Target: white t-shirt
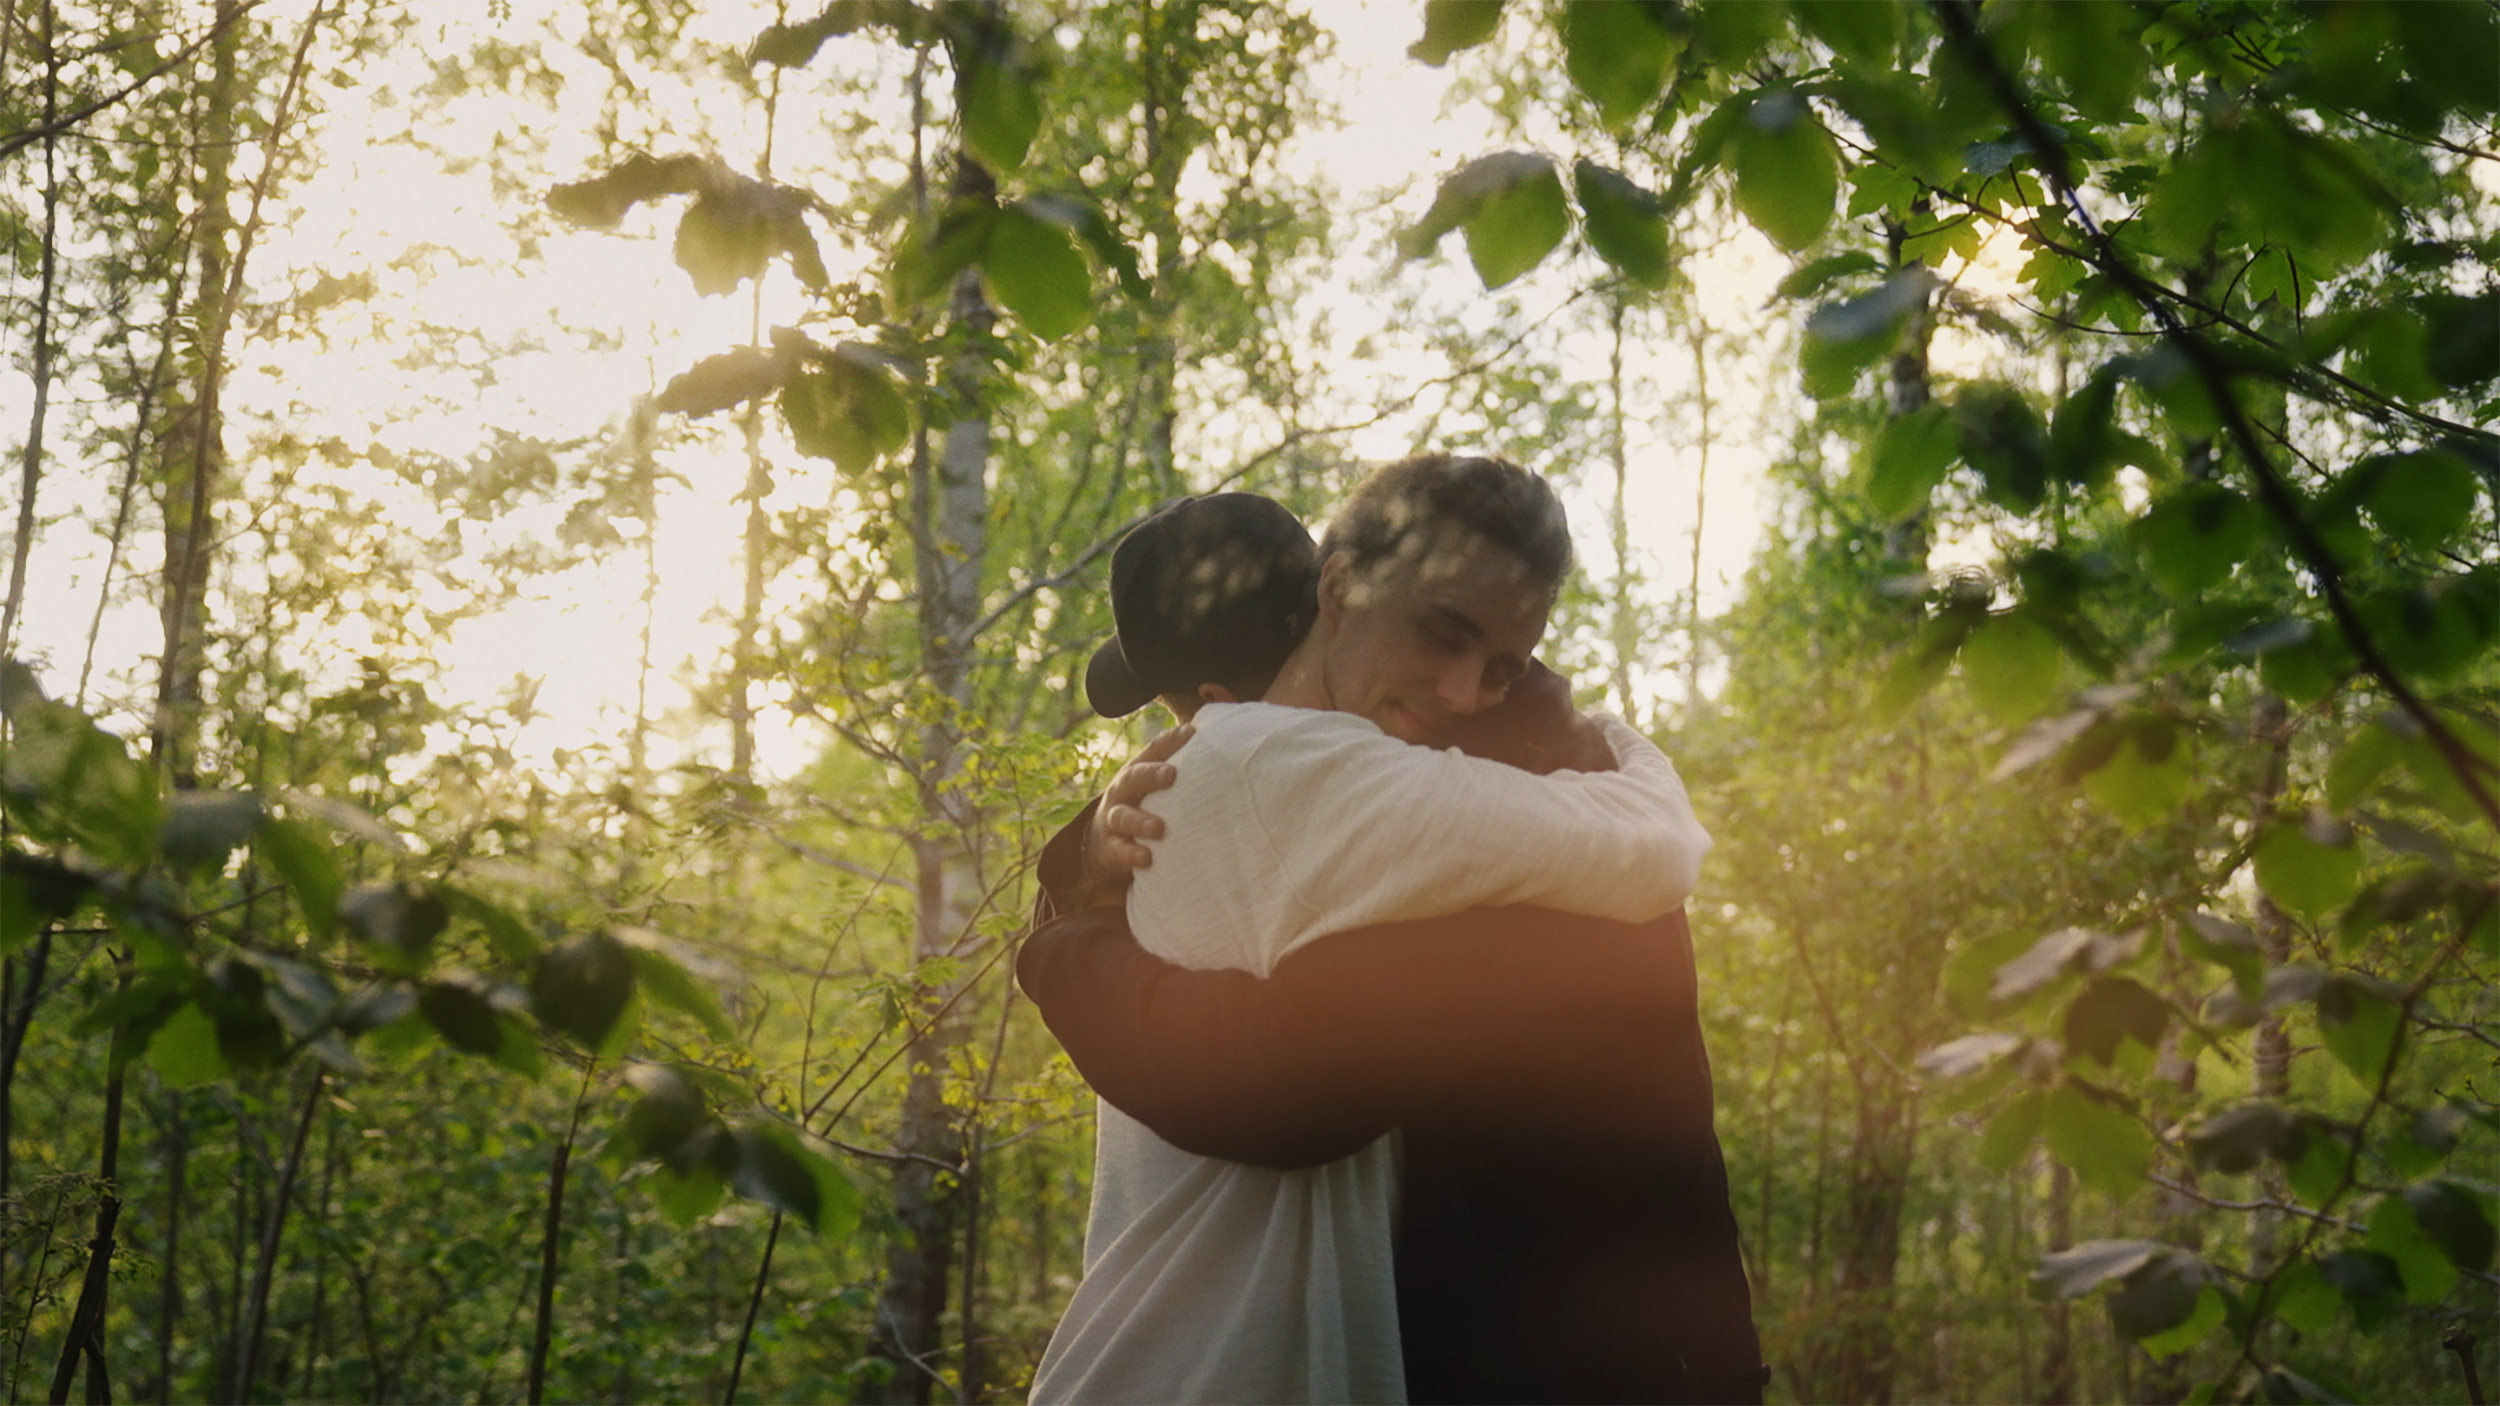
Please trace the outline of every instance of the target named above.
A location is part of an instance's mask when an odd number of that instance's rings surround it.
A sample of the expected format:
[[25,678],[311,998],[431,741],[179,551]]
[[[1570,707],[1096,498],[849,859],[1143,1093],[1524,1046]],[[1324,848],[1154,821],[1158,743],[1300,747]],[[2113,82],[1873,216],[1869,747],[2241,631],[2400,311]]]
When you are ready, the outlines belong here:
[[[1244,704],[1206,706],[1176,763],[1178,782],[1148,801],[1169,827],[1127,901],[1140,945],[1181,967],[1269,972],[1289,952],[1318,936],[1368,924],[1445,915],[1479,905],[1525,904],[1633,922],[1660,916],[1686,900],[1710,843],[1671,764],[1655,746],[1615,718],[1600,718],[1620,771],[1538,776],[1491,761],[1405,744],[1351,713]],[[1107,1104],[1101,1104],[1085,1275],[1036,1373],[1034,1402],[1402,1402],[1405,1396],[1390,1249],[1398,1171],[1391,1137],[1327,1166],[1287,1173],[1185,1153]]]

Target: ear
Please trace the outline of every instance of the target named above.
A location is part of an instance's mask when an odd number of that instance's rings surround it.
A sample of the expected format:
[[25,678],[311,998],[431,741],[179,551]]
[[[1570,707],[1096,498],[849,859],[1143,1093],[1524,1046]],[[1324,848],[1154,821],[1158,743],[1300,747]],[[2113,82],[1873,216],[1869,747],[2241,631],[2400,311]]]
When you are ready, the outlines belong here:
[[1351,554],[1341,551],[1330,555],[1322,565],[1317,590],[1319,625],[1334,628],[1344,611],[1352,583]]
[[1213,683],[1202,683],[1197,690],[1197,696],[1201,703],[1237,703],[1242,700],[1231,690],[1221,685]]

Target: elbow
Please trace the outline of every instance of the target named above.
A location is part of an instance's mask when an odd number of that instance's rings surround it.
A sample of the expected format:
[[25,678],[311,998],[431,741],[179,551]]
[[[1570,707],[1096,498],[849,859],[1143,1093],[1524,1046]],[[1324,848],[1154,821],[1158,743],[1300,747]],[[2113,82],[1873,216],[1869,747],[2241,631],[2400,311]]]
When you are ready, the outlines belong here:
[[1671,828],[1665,847],[1667,861],[1658,868],[1659,889],[1652,897],[1653,909],[1643,919],[1657,916],[1685,905],[1697,887],[1704,860],[1713,844],[1711,837],[1696,822]]

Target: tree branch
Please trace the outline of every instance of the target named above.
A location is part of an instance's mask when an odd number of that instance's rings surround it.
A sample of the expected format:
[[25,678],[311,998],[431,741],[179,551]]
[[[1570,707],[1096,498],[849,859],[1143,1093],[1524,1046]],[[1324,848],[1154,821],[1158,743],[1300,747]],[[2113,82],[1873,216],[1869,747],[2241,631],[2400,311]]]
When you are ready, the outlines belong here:
[[212,24],[169,58],[114,93],[92,101],[44,123],[0,137],[0,162],[29,146],[66,133],[93,116],[124,101],[156,81],[260,4],[262,0],[239,0],[221,7]]

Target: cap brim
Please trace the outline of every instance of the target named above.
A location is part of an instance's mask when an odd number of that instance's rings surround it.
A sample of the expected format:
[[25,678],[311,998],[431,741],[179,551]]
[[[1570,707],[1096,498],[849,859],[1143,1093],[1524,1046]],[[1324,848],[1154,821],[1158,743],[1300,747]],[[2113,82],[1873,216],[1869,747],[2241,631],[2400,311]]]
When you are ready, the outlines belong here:
[[1096,650],[1087,668],[1085,683],[1087,702],[1098,715],[1107,718],[1123,718],[1139,710],[1156,697],[1154,691],[1137,676],[1125,657],[1119,638],[1116,634]]

